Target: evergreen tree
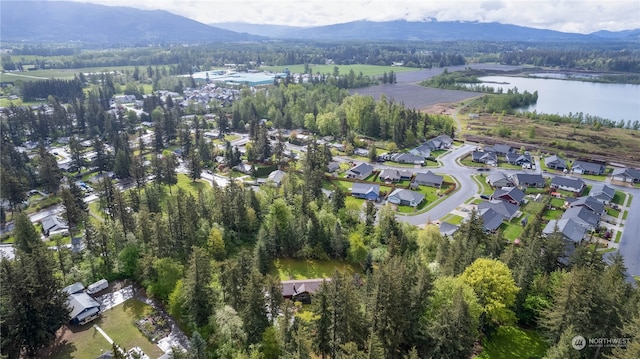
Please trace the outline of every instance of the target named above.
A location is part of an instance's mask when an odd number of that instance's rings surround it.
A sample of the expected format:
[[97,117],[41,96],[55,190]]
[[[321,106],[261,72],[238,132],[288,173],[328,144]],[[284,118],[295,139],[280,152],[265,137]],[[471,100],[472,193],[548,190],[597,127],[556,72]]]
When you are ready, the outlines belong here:
[[186,277],[184,281],[183,300],[183,305],[190,322],[194,323],[197,327],[201,327],[207,324],[213,311],[214,293],[211,283],[212,278],[211,267],[207,254],[201,247],[194,247],[189,262],[189,266],[186,272]]
[[42,143],[40,143],[39,150],[39,166],[38,170],[41,183],[47,192],[52,193],[56,193],[60,186],[63,176],[61,171],[58,166],[55,156],[51,154],[47,151]]

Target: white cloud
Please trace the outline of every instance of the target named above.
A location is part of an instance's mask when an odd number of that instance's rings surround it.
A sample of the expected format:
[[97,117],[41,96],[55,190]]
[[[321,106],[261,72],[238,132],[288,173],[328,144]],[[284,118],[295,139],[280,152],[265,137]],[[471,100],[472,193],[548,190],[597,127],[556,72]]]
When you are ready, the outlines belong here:
[[205,23],[240,22],[302,26],[314,26],[332,24],[364,19],[375,21],[382,21],[402,19],[417,21],[432,18],[442,21],[468,21],[497,22],[563,31],[587,33],[600,30],[608,30],[615,31],[640,28],[640,1],[636,0],[505,0],[501,1],[459,0],[327,0],[275,0],[271,1],[257,0],[79,0],[107,5],[128,6],[143,9],[161,9]]

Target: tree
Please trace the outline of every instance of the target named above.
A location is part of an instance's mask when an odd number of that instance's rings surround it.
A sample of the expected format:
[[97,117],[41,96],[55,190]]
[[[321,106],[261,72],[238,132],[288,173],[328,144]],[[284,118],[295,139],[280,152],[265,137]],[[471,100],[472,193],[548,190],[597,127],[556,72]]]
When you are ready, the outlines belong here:
[[245,333],[242,320],[237,313],[231,306],[226,305],[217,310],[212,318],[216,334],[215,338],[218,348],[215,353],[222,358],[229,358],[233,357],[233,354],[244,347],[247,340],[247,334]]
[[71,182],[68,188],[64,188],[61,195],[64,207],[65,207],[65,217],[70,226],[74,227],[81,223],[86,217],[87,206],[83,199],[82,191],[75,183]]
[[214,292],[211,283],[212,276],[211,271],[211,266],[205,251],[199,247],[194,247],[190,257],[189,264],[184,281],[184,287],[182,296],[184,309],[189,320],[197,326],[201,327],[207,324],[213,311],[213,304]]
[[122,149],[118,149],[115,158],[113,168],[114,173],[117,177],[122,179],[130,177],[130,172],[132,160],[128,153]]
[[519,289],[515,284],[510,270],[505,264],[497,260],[483,258],[479,258],[466,268],[460,277],[465,283],[471,286],[478,297],[480,305],[483,307],[483,327],[487,326],[492,327],[492,326],[511,323],[515,319],[515,315],[511,309],[515,302],[515,297]]
[[203,168],[201,157],[199,153],[196,149],[192,149],[188,156],[187,163],[189,171],[189,176],[194,182],[200,178]]
[[4,257],[0,259],[0,281],[3,287],[0,293],[0,312],[2,316],[0,323],[0,329],[2,333],[0,348],[1,353],[11,358],[17,358],[23,352],[30,356],[34,356],[39,349],[48,344],[55,338],[55,333],[68,319],[69,309],[66,303],[66,294],[61,291],[62,286],[54,271],[55,263],[51,253],[39,239],[33,226],[24,214],[19,213],[15,220],[16,252],[15,260],[9,260]]
[[320,288],[317,292],[314,299],[314,313],[317,318],[314,322],[315,333],[313,342],[316,352],[320,354],[323,359],[324,359],[332,353],[331,338],[331,316],[329,296],[329,291],[327,282],[322,283]]
[[260,350],[262,354],[265,359],[276,359],[280,357],[282,351],[278,342],[276,333],[276,329],[272,326],[267,328],[262,335],[262,339],[260,344]]
[[198,331],[194,331],[190,341],[190,346],[188,352],[188,359],[206,359],[208,358],[206,341],[204,340]]
[[48,193],[56,193],[60,186],[63,176],[61,171],[58,166],[55,156],[47,152],[42,142],[39,147],[39,173],[40,181]]

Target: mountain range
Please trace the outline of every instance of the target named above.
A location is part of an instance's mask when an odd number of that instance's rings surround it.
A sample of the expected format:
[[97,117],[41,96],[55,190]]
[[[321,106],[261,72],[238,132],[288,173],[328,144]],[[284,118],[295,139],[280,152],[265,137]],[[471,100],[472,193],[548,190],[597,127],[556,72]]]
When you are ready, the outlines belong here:
[[0,1],[0,34],[2,42],[21,41],[52,41],[56,42],[79,41],[97,43],[131,43],[135,44],[164,43],[242,42],[275,39],[313,40],[324,41],[451,41],[457,40],[539,42],[640,41],[640,29],[615,32],[601,31],[590,34],[577,34],[498,23],[425,21],[421,22],[410,22],[402,20],[385,22],[357,21],[332,25],[306,28],[275,25],[262,25],[246,23],[227,23],[205,24],[161,10],[143,10],[127,7],[116,7],[85,3],[58,1],[4,1]]

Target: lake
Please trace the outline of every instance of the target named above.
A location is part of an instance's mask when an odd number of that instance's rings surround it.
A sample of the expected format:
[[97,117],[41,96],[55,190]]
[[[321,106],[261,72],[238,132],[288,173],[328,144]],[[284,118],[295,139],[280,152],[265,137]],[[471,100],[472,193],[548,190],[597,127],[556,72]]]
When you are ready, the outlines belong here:
[[524,111],[535,111],[543,113],[566,115],[580,112],[616,121],[625,120],[635,121],[640,119],[640,85],[624,84],[600,83],[571,80],[567,80],[498,76],[488,76],[479,78],[485,85],[506,90],[516,87],[519,92],[527,91],[531,92],[538,91],[538,99],[537,103],[521,110]]

